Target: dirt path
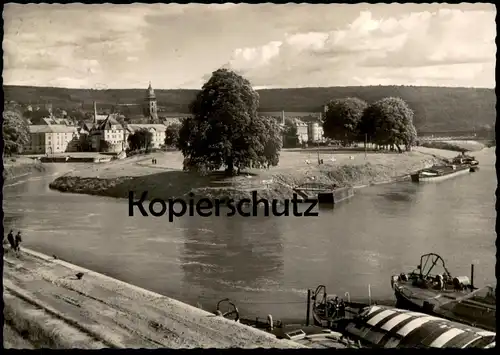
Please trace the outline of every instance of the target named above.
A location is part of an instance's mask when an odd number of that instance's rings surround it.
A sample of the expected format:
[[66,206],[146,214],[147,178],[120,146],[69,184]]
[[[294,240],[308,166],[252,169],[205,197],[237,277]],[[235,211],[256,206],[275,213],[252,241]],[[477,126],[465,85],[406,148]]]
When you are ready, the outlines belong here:
[[[24,251],[21,256],[5,255],[4,260],[4,280],[5,318],[10,328],[6,328],[7,342],[12,347],[25,347],[15,335],[21,333],[35,347],[41,346],[55,348],[159,348],[163,347],[174,348],[218,348],[239,347],[243,348],[270,347],[284,348],[299,347],[293,343],[276,339],[271,335],[216,316],[191,306],[62,261],[31,251]],[[77,272],[85,272],[81,280],[74,276]]]

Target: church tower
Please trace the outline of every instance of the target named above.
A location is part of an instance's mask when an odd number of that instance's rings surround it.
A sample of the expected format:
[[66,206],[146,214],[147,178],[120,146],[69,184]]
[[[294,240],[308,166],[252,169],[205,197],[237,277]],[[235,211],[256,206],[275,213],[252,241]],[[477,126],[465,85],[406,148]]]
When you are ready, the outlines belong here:
[[144,115],[149,118],[150,121],[155,121],[158,119],[157,112],[157,103],[155,94],[150,81],[146,94],[144,108]]

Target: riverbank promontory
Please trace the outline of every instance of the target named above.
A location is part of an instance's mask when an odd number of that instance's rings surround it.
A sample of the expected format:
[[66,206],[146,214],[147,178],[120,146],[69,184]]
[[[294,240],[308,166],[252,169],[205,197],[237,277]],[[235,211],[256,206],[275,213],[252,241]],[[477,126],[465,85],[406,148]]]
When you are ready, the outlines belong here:
[[[285,150],[281,152],[279,165],[268,170],[259,170],[251,169],[244,174],[234,177],[225,177],[221,171],[204,176],[194,173],[182,171],[183,158],[180,152],[167,152],[155,153],[140,158],[136,156],[132,158],[101,165],[97,165],[61,176],[51,183],[50,187],[59,191],[122,198],[128,198],[130,190],[137,194],[147,191],[150,198],[169,199],[187,197],[217,199],[236,199],[251,198],[252,191],[257,191],[259,198],[282,200],[291,198],[293,194],[293,187],[306,183],[316,182],[329,185],[346,186],[363,186],[392,181],[419,169],[433,165],[441,159],[431,153],[432,149],[420,148],[416,151],[401,153],[382,153],[346,152],[321,151],[319,156],[325,163],[317,165],[318,154],[317,150]],[[157,164],[151,165],[151,158],[157,158]]]

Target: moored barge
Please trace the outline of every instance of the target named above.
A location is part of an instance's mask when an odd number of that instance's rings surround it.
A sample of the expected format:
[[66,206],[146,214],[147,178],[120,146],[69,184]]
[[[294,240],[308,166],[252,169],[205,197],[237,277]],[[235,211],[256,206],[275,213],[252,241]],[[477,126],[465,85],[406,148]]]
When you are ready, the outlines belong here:
[[421,312],[489,330],[496,331],[496,297],[494,287],[488,286],[478,290],[473,284],[473,265],[471,269],[471,277],[463,276],[453,277],[448,270],[443,259],[438,254],[430,253],[422,256],[420,263],[415,270],[410,273],[403,273],[391,276],[391,283],[397,302],[397,307]]
[[423,169],[411,175],[411,181],[417,183],[438,182],[446,180],[461,175],[465,175],[478,170],[477,166],[474,167],[466,165],[456,166],[458,165],[445,165],[437,166],[437,165],[430,168]]
[[[321,326],[285,325],[278,322],[273,322],[272,316],[268,316],[267,322],[244,320],[237,317],[236,321],[274,334],[279,338],[288,339],[309,347],[318,348],[478,348],[491,348],[495,346],[496,332],[484,330],[423,313],[400,309],[388,306],[353,304],[335,299],[335,302],[327,302],[327,306],[335,306],[334,315],[326,328]],[[348,314],[343,308],[350,309],[353,314]],[[223,314],[218,309],[217,314],[223,316],[233,312]],[[319,310],[316,306],[313,310],[313,315]]]
[[479,168],[479,162],[472,156],[461,154],[450,161],[445,159],[445,164],[441,165],[435,165],[431,167],[420,170],[415,173],[410,175],[411,181],[416,183],[437,182],[443,181],[460,175],[464,175],[472,172],[476,172]]

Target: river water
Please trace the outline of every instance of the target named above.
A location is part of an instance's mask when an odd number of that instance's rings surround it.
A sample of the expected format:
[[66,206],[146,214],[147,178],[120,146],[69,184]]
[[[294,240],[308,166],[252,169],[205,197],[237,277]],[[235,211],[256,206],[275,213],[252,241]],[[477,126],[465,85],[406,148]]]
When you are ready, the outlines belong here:
[[5,229],[21,229],[24,233],[24,246],[57,257],[90,269],[212,311],[218,300],[228,297],[234,300],[243,314],[252,317],[272,314],[275,319],[305,319],[307,290],[323,283],[329,292],[341,295],[348,291],[353,299],[368,299],[368,284],[374,300],[391,300],[390,275],[415,269],[421,254],[432,252],[442,255],[453,276],[470,275],[470,263],[475,263],[475,283],[479,286],[495,282],[495,195],[496,183],[494,150],[488,150],[475,154],[482,164],[479,172],[436,184],[418,185],[409,182],[376,186],[357,190],[355,198],[338,206],[333,210],[319,210],[319,217],[182,217],[169,224],[168,218],[128,217],[128,201],[110,198],[60,193],[49,189],[48,185],[55,176],[73,167],[65,164],[51,164],[47,173],[22,177],[5,183],[4,196]]

